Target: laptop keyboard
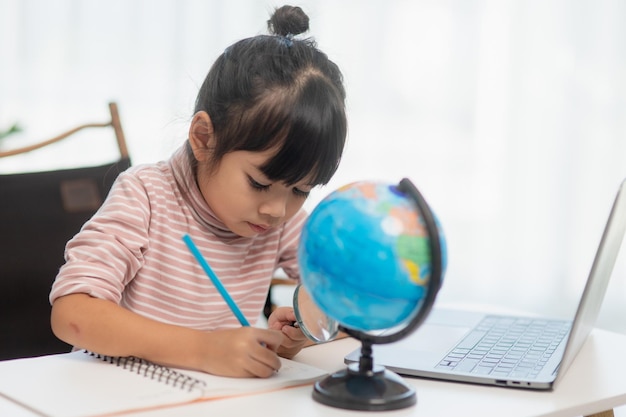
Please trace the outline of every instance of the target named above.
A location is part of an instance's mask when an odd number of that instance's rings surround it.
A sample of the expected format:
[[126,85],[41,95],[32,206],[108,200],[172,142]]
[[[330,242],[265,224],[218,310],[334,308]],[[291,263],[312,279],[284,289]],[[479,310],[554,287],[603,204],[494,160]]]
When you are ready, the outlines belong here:
[[569,332],[571,325],[570,321],[523,318],[488,316],[452,350],[445,357],[436,367],[439,368],[485,375],[489,375],[499,378],[509,377],[522,378],[531,378],[537,376],[563,339]]

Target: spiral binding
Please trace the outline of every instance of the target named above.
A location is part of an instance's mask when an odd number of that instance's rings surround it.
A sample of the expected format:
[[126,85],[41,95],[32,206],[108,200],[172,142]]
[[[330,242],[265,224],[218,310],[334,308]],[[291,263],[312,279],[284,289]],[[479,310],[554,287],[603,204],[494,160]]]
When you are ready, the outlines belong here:
[[203,381],[192,377],[164,366],[153,363],[144,359],[132,356],[124,357],[117,357],[100,354],[86,350],[85,353],[95,358],[133,372],[139,375],[176,387],[190,391],[197,389],[202,390],[207,384]]

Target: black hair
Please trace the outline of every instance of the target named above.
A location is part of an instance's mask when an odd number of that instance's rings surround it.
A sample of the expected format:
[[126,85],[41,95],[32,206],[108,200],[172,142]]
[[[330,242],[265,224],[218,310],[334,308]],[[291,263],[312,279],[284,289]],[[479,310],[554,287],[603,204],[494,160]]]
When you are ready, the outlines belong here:
[[225,154],[235,151],[262,151],[277,149],[276,153],[260,169],[268,179],[292,185],[311,175],[311,185],[327,184],[336,171],[343,151],[347,130],[343,78],[339,68],[317,47],[313,38],[297,39],[293,37],[309,30],[309,18],[299,7],[283,6],[276,9],[268,22],[269,35],[260,35],[241,40],[228,47],[213,64],[201,87],[195,103],[195,112],[204,111],[211,117],[216,141],[212,150],[212,162],[217,165]]

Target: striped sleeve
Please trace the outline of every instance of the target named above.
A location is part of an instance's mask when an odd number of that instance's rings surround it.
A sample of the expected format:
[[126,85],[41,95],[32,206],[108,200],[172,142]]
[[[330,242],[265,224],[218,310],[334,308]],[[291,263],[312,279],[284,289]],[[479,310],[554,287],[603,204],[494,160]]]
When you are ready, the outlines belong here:
[[72,293],[86,293],[92,296],[109,300],[119,303],[125,287],[143,265],[143,254],[148,245],[147,231],[150,220],[149,200],[143,185],[134,175],[123,173],[118,178],[101,208],[83,227],[79,233],[66,244],[65,255],[66,263],[62,266],[53,286],[50,296],[51,303],[60,296]]

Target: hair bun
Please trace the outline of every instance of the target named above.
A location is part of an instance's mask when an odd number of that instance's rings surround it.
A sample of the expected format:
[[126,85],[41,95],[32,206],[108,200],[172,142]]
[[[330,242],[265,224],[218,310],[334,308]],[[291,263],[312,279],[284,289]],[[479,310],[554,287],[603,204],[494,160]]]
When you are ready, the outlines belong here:
[[282,36],[293,35],[298,35],[305,32],[309,29],[309,18],[300,7],[286,5],[279,8],[275,9],[274,13],[268,21],[268,28],[271,34]]

